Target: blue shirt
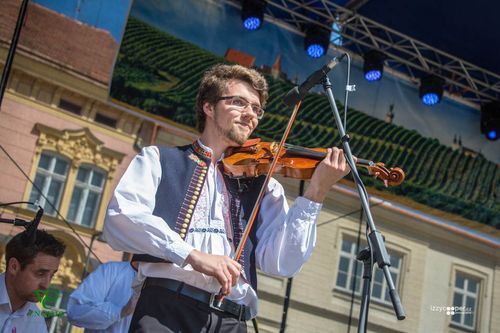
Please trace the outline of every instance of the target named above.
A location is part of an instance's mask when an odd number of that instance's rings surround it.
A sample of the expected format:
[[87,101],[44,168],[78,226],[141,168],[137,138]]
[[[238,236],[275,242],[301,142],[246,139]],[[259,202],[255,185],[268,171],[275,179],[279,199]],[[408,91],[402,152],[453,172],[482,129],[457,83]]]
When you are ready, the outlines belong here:
[[12,308],[6,286],[5,273],[0,274],[0,333],[21,333],[30,332],[45,333],[47,332],[47,328],[44,317],[40,315],[41,312],[38,308],[35,303],[28,302],[22,307],[14,312],[12,312]]
[[132,284],[136,274],[129,262],[109,262],[101,265],[85,279],[81,284],[70,296],[67,311],[68,318],[72,325],[86,328],[85,333],[103,332],[110,333],[122,333],[127,332],[131,321],[132,315],[122,318],[120,316],[122,308],[126,305],[133,293]]

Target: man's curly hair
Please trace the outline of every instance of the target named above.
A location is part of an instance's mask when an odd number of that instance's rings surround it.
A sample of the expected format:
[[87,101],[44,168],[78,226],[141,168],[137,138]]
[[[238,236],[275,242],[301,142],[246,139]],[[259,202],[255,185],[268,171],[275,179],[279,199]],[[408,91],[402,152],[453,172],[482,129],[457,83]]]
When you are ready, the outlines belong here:
[[268,97],[268,84],[265,78],[258,71],[239,65],[231,65],[219,64],[212,67],[205,72],[199,87],[196,101],[197,123],[197,128],[201,133],[205,127],[206,116],[203,110],[204,103],[208,102],[211,104],[215,105],[223,95],[227,87],[228,82],[232,80],[240,80],[249,84],[258,92],[261,106],[264,107]]

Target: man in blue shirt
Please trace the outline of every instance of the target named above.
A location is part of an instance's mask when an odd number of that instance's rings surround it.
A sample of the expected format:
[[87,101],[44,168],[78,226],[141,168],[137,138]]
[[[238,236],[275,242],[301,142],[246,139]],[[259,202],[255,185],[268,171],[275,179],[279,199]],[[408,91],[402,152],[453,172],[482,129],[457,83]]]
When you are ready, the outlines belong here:
[[132,315],[137,299],[134,295],[132,288],[132,283],[136,275],[136,271],[130,262],[109,262],[101,265],[85,279],[82,283],[70,296],[67,310],[68,318],[72,325],[84,327],[86,333],[119,333],[128,332]]
[[0,275],[0,333],[10,333],[14,332],[21,333],[28,332],[47,333],[47,328],[44,318],[36,305],[40,294],[45,294],[52,278],[56,272],[65,249],[65,245],[45,231],[36,230],[34,243],[30,243],[27,239],[26,231],[13,237],[6,246],[6,259],[7,265],[6,272]]

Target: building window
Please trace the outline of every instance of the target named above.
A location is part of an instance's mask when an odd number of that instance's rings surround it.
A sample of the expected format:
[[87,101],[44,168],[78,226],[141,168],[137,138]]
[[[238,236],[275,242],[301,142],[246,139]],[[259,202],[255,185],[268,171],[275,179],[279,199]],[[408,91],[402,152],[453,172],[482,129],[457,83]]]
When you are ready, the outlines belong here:
[[453,293],[453,301],[454,313],[451,318],[453,324],[467,329],[474,330],[476,326],[478,304],[480,285],[480,280],[468,276],[461,273],[457,272],[455,277],[455,281]]
[[31,88],[33,88],[29,84],[23,81],[20,81],[17,87],[17,92],[26,96],[30,96],[31,92]]
[[[350,240],[344,239],[342,243],[336,283],[336,289],[351,292],[355,284],[355,292],[358,296],[361,294],[362,277],[363,269],[363,264],[356,259],[357,252],[356,249],[356,242]],[[389,290],[385,280],[383,271],[377,267],[374,272],[371,294],[372,299],[385,303],[390,304]],[[402,257],[393,253],[390,257],[391,266],[389,268],[393,280],[396,288],[398,288],[401,271]]]
[[40,89],[38,93],[37,100],[46,104],[51,104],[52,101],[55,88],[44,84]]
[[58,156],[47,153],[42,153],[39,162],[33,187],[31,191],[29,201],[32,202],[38,201],[39,205],[44,208],[45,213],[52,216],[56,215],[56,209],[59,209],[60,202],[67,176],[69,163],[64,159]]
[[97,113],[95,116],[95,122],[100,123],[107,126],[114,128],[116,128],[117,120],[107,116],[100,113]]
[[59,102],[59,108],[63,109],[72,113],[79,115],[81,114],[82,106],[62,98],[61,98]]
[[81,166],[78,170],[69,208],[68,215],[68,220],[74,223],[90,227],[94,225],[95,218],[98,210],[106,175],[105,173],[89,166]]
[[[103,142],[93,135],[89,129],[85,128],[77,130],[60,130],[37,123],[34,130],[39,133],[39,140],[37,140],[36,155],[40,157],[40,166],[36,169],[36,173],[33,177],[40,188],[45,189],[45,194],[50,197],[46,200],[56,204],[56,209],[62,212],[65,218],[73,223],[91,227],[99,227],[96,221],[102,221],[104,211],[101,207],[106,183],[113,179],[116,168],[121,162],[125,154],[105,147]],[[40,197],[37,191],[27,186],[25,196],[33,201]],[[59,155],[50,152],[58,151]]]

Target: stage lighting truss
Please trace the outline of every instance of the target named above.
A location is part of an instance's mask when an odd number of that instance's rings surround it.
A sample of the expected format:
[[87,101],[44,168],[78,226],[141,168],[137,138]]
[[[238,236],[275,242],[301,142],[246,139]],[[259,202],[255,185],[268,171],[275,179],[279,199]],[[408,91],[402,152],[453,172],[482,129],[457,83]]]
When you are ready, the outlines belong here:
[[[307,25],[320,23],[324,28],[331,29],[333,23],[339,23],[343,28],[338,32],[341,36],[344,50],[361,55],[368,49],[382,49],[387,56],[385,63],[385,71],[389,68],[404,75],[414,82],[425,73],[436,70],[445,78],[450,91],[458,92],[461,98],[478,106],[485,101],[500,100],[500,74],[491,72],[413,38],[363,16],[356,11],[367,0],[357,1],[348,1],[344,7],[335,3],[331,0],[310,0],[306,1],[288,0],[267,0],[266,15],[272,20],[299,34],[303,34]],[[236,8],[241,8],[241,0],[220,0]]]
[[244,0],[242,4],[241,13],[241,17],[244,28],[248,30],[255,30],[259,29],[262,25],[264,17],[264,11],[267,3],[263,0]]
[[434,75],[429,75],[422,78],[421,79],[420,87],[419,92],[419,96],[422,102],[426,105],[432,106],[433,105],[438,104],[441,100],[443,93],[444,83],[444,79]]
[[322,56],[327,52],[330,40],[330,31],[322,27],[315,25],[310,25],[306,30],[306,34],[304,40],[304,48],[309,56],[313,58],[318,58]]
[[485,135],[488,140],[494,141],[498,140],[500,133],[500,101],[496,101],[494,102],[490,102],[486,104],[481,107],[481,118],[480,123],[481,133]]
[[372,50],[364,54],[363,59],[364,57],[364,64],[363,66],[364,76],[367,81],[377,81],[382,78],[384,66],[384,62],[386,58],[386,54],[376,50]]

